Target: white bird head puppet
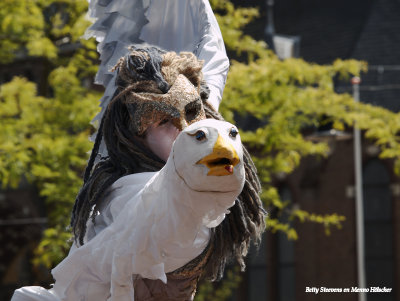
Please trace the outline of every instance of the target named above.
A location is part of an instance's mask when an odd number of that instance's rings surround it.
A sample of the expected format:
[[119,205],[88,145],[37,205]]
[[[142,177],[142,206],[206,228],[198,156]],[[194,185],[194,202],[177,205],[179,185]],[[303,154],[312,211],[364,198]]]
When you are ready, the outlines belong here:
[[191,189],[198,191],[224,192],[241,190],[243,187],[245,176],[243,161],[243,152],[242,145],[239,133],[236,127],[228,122],[211,119],[206,119],[194,123],[184,129],[177,138],[172,149],[171,154],[177,173]]

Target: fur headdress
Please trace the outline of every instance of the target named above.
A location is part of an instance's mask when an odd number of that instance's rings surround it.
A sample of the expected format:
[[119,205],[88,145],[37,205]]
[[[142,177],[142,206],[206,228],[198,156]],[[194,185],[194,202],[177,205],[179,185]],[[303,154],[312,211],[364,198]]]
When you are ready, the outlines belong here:
[[178,55],[174,52],[165,52],[157,48],[139,49],[131,47],[129,54],[122,58],[114,68],[118,74],[116,79],[117,93],[113,101],[123,98],[131,116],[133,130],[136,135],[141,136],[149,125],[164,119],[170,119],[177,128],[181,130],[189,124],[205,118],[203,103],[208,97],[208,90],[204,82],[202,84],[202,61],[197,60],[194,54],[187,52],[183,52]]

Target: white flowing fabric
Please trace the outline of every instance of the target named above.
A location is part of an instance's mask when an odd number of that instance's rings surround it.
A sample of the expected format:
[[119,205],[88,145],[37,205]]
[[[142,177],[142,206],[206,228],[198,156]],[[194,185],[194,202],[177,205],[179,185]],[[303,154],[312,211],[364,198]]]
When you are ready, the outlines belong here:
[[[88,233],[89,241],[79,248],[72,248],[69,254],[52,272],[55,282],[54,286],[49,292],[40,287],[25,287],[16,291],[11,301],[30,301],[37,300],[56,301],[60,300],[127,301],[135,300],[132,282],[136,274],[143,278],[167,280],[166,273],[171,272],[184,265],[202,253],[208,243],[210,235],[209,229],[220,224],[242,190],[244,182],[243,154],[239,135],[234,138],[228,135],[233,126],[226,122],[208,119],[195,123],[186,128],[177,138],[166,164],[159,172],[133,174],[119,179],[112,186],[94,226],[90,219]],[[195,163],[212,152],[216,143],[221,137],[233,147],[239,159],[239,163],[235,166],[231,175],[223,176],[207,176],[209,170],[205,165]],[[194,134],[200,129],[206,134],[206,140],[197,141]]]
[[[154,45],[169,51],[174,51],[178,53],[182,51],[194,52],[199,59],[204,60],[203,73],[204,78],[210,89],[210,95],[208,101],[214,108],[218,110],[226,80],[229,64],[221,32],[208,0],[89,0],[89,16],[95,23],[88,29],[84,38],[95,37],[98,42],[98,50],[101,62],[95,82],[102,85],[106,88],[104,95],[100,100],[101,112],[94,118],[93,122],[100,121],[108,104],[115,93],[115,80],[116,74],[110,71],[116,64],[120,58],[127,54],[129,45],[143,46],[148,45]],[[103,143],[100,148],[100,153],[104,156],[107,152]]]

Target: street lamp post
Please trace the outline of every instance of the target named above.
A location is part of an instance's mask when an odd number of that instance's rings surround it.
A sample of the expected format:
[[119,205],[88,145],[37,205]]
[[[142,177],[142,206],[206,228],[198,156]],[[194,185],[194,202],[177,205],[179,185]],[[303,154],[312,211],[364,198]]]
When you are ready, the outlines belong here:
[[[362,170],[361,135],[360,130],[354,126],[354,150],[355,172],[356,199],[355,202],[356,219],[357,247],[357,258],[358,280],[358,288],[366,288],[365,269],[364,239],[364,218],[362,182]],[[361,82],[360,77],[353,77],[351,81],[353,89],[353,97],[355,102],[359,102],[360,97],[359,90],[359,86]],[[358,301],[366,301],[366,292],[360,292],[358,296]]]

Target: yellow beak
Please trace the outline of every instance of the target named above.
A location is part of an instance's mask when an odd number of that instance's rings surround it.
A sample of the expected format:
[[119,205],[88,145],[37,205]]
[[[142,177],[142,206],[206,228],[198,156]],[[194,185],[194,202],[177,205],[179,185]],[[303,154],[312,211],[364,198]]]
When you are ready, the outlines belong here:
[[226,141],[219,135],[213,149],[212,153],[201,159],[195,164],[202,164],[209,168],[207,175],[218,176],[222,176],[229,175],[233,174],[233,167],[237,165],[240,161],[238,156],[232,144]]

